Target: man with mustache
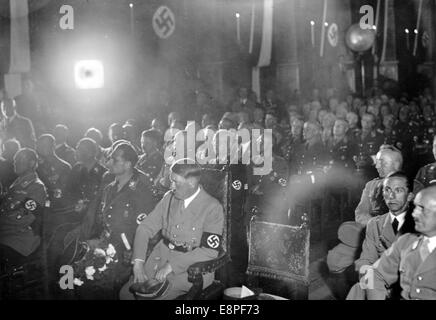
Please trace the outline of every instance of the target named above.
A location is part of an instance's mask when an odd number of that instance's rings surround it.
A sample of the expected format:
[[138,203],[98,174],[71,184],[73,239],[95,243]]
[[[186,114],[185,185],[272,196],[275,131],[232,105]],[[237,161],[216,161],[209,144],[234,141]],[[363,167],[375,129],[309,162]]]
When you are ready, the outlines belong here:
[[[188,292],[192,285],[188,280],[188,275],[187,271],[190,265],[197,262],[211,260],[217,257],[222,244],[222,238],[224,218],[223,207],[215,198],[210,195],[200,186],[201,168],[194,160],[183,158],[173,163],[170,169],[170,178],[172,185],[172,191],[167,192],[155,208],[139,225],[136,232],[133,251],[133,278],[125,284],[120,293],[120,299],[133,299],[133,295],[129,293],[129,287],[134,283],[141,284],[154,279],[162,283],[168,281],[168,288],[157,298],[168,300],[174,299],[183,294]],[[150,256],[146,257],[150,239],[156,235],[161,230],[163,238],[153,249]],[[206,273],[203,277],[204,288],[211,284],[213,280],[213,273]],[[139,290],[142,285],[138,285]]]
[[[413,194],[409,185],[407,176],[402,172],[396,172],[387,176],[383,182],[383,194],[384,200],[389,210],[388,213],[373,218],[368,222],[364,243],[363,241],[362,252],[359,259],[355,261],[355,270],[361,275],[365,274],[369,268],[373,268],[373,266],[386,249],[387,250],[398,237],[406,233],[414,231],[414,222],[411,213],[408,209],[409,205],[413,198]],[[365,298],[365,292],[358,283],[351,290],[347,298],[350,300],[360,300]]]
[[401,298],[409,300],[413,299],[436,300],[436,242],[436,186],[433,185],[417,193],[414,202],[415,208],[412,214],[415,221],[415,228],[418,233],[411,233],[401,236],[388,250],[384,252],[376,268],[374,268],[372,286],[368,286],[366,290],[367,296],[369,300],[380,300],[385,299],[387,293],[386,288],[399,281],[401,289]]

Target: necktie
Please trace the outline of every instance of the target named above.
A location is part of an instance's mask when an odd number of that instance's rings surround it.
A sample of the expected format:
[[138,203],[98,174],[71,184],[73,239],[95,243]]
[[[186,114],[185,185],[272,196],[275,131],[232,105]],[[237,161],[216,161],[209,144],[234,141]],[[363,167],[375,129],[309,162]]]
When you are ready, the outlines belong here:
[[398,227],[399,223],[397,219],[395,218],[394,218],[392,223],[392,227],[395,235],[396,235],[398,231]]
[[430,255],[430,251],[428,246],[429,242],[429,239],[427,238],[425,238],[422,242],[419,250],[422,261],[424,262],[429,255]]

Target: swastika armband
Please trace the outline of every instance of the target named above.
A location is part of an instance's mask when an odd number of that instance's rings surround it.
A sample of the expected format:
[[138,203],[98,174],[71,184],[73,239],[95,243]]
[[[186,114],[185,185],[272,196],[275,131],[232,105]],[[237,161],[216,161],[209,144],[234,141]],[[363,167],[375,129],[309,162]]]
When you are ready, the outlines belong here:
[[203,232],[200,245],[202,247],[219,251],[222,243],[222,236],[218,234],[213,233]]
[[40,206],[39,205],[36,201],[30,198],[26,198],[23,202],[23,206],[25,210],[31,213],[33,213],[38,210]]

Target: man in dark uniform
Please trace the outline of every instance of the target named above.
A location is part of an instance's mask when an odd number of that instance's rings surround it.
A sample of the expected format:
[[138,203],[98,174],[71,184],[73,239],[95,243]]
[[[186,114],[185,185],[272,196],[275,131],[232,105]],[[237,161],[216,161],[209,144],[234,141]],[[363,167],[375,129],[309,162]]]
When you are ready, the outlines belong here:
[[149,178],[151,183],[153,184],[158,175],[161,170],[164,163],[164,158],[162,154],[159,150],[159,143],[161,140],[161,136],[159,132],[155,130],[147,130],[142,132],[141,141],[141,145],[143,154],[138,161],[137,168],[145,173],[145,175]]
[[[414,182],[413,192],[416,194],[421,190],[429,186],[432,181],[436,180],[436,162],[433,162],[421,168],[416,175]],[[436,160],[436,135],[433,139],[433,154]]]
[[[259,218],[266,221],[276,223],[286,224],[288,223],[286,193],[289,176],[289,169],[286,160],[272,152],[272,167],[270,171],[263,175],[253,175],[253,168],[251,168],[248,178],[249,195],[246,204],[246,208],[248,212],[255,206],[260,209],[261,216]],[[258,149],[258,153],[261,158],[269,152],[263,153],[264,148],[272,148],[274,141],[274,136],[266,135],[262,135],[254,142]],[[254,167],[264,164],[262,160],[253,159]]]
[[41,214],[47,198],[47,194],[44,185],[36,173],[36,168],[38,163],[36,154],[32,149],[25,148],[18,151],[14,158],[14,170],[18,177],[10,187],[7,193],[1,202],[0,209],[0,261],[3,262],[7,261],[12,264],[22,264],[32,253],[36,251],[40,244]]
[[80,221],[90,202],[96,198],[101,190],[102,179],[104,174],[107,170],[96,160],[97,150],[97,145],[91,138],[82,138],[77,145],[77,164],[72,169],[67,185],[67,192],[69,197],[71,197],[71,201],[75,206],[76,215],[74,221]]
[[373,166],[373,161],[371,157],[376,154],[383,142],[383,136],[376,131],[375,126],[375,115],[368,113],[363,114],[361,122],[362,128],[361,134],[357,136],[356,141],[358,148],[358,153],[356,156],[356,162],[357,170],[361,171],[364,178],[367,181],[375,177],[376,173]]
[[17,177],[14,171],[13,165],[14,159],[13,161],[15,155],[18,151],[20,149],[20,145],[18,141],[14,139],[11,139],[4,142],[2,146],[2,151],[0,159],[0,183],[4,191],[14,182]]
[[4,99],[1,103],[1,107],[4,117],[2,125],[4,130],[5,137],[2,137],[3,140],[15,138],[20,142],[21,147],[27,147],[33,149],[35,148],[35,132],[31,120],[27,118],[23,117],[16,112],[16,105],[14,99]]
[[39,158],[39,163],[37,171],[41,179],[47,188],[47,191],[49,195],[50,207],[54,209],[61,208],[69,204],[68,200],[65,196],[66,187],[70,172],[71,172],[71,166],[66,162],[60,159],[55,153],[55,138],[49,134],[44,134],[39,137],[37,143],[37,148],[36,148]]
[[[68,234],[63,243],[67,247],[79,240],[86,240],[92,249],[101,247],[104,243],[111,243],[114,247],[118,258],[114,268],[113,277],[101,281],[109,283],[110,290],[104,289],[97,295],[106,299],[116,299],[122,284],[126,282],[130,274],[130,252],[134,239],[136,230],[138,226],[154,208],[155,202],[151,191],[149,182],[145,175],[135,168],[138,158],[135,149],[128,143],[120,143],[113,152],[107,164],[111,174],[115,175],[115,180],[104,188],[97,211],[88,210],[82,225]],[[86,285],[80,289],[80,296],[85,299],[92,298],[87,295]],[[92,235],[97,234],[97,239]],[[127,264],[125,259],[129,260]]]
[[74,148],[70,147],[67,143],[68,135],[69,135],[69,131],[68,127],[64,125],[58,124],[55,128],[53,132],[55,138],[56,144],[55,154],[61,159],[67,162],[72,166],[76,163],[75,152]]
[[327,160],[327,155],[321,139],[321,129],[319,123],[305,122],[303,129],[303,134],[304,144],[299,145],[295,151],[295,155],[291,161],[291,166],[290,166],[294,173],[301,174],[314,170],[326,164]]
[[297,145],[302,144],[303,142],[302,131],[303,133],[303,127],[304,123],[302,119],[295,117],[297,118],[294,118],[291,124],[291,135],[286,136],[282,144],[281,145],[281,153],[285,159],[289,162],[291,162],[291,160],[294,155]]
[[[192,285],[188,280],[187,268],[196,262],[211,260],[216,258],[222,245],[222,241],[224,217],[222,205],[217,200],[207,193],[200,186],[201,168],[195,161],[187,159],[180,159],[171,166],[170,173],[174,191],[168,192],[151,213],[140,224],[136,232],[133,254],[133,277],[123,288],[120,294],[121,299],[134,299],[127,290],[133,282],[143,282],[150,278],[161,282],[168,280],[169,286],[166,292],[158,299],[174,299],[188,291]],[[155,247],[147,259],[146,254],[150,240],[158,231],[162,231],[163,239]],[[213,282],[213,272],[203,275],[204,288]]]

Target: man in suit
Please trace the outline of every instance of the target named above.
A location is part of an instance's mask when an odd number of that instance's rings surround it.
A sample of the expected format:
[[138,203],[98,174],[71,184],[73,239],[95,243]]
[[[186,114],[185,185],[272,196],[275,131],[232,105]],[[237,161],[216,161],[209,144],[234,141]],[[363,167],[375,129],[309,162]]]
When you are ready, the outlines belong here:
[[16,105],[15,100],[11,99],[3,99],[1,103],[1,109],[4,117],[2,125],[3,127],[5,137],[3,137],[4,140],[13,138],[17,139],[20,143],[21,147],[25,147],[35,149],[35,132],[31,120],[20,115],[16,111]]
[[[221,248],[224,218],[223,209],[219,201],[206,193],[200,185],[201,169],[194,160],[186,159],[180,159],[171,166],[170,174],[174,191],[167,192],[164,197],[155,208],[140,224],[136,232],[133,253],[133,278],[125,284],[120,294],[121,299],[134,299],[128,289],[133,282],[143,282],[149,279],[155,279],[162,282],[168,279],[169,285],[167,290],[159,299],[174,299],[180,295],[186,293],[192,285],[188,280],[187,268],[197,262],[210,260],[216,258]],[[147,260],[146,255],[150,239],[160,231],[164,238],[155,246]],[[213,272],[203,275],[204,288],[213,282]]]
[[[413,218],[409,210],[409,204],[413,198],[413,194],[410,189],[407,176],[402,172],[395,172],[386,177],[383,182],[383,195],[385,203],[389,209],[388,213],[372,218],[367,224],[365,239],[362,246],[362,252],[359,259],[355,261],[355,269],[361,276],[365,274],[369,268],[373,268],[373,266],[383,253],[386,250],[390,247],[395,240],[402,235],[414,231],[414,223]],[[360,300],[365,298],[365,291],[361,289],[361,285],[357,284],[351,289],[347,299],[352,300]]]
[[415,221],[415,228],[418,233],[411,233],[401,236],[388,250],[384,252],[378,264],[374,269],[372,280],[374,282],[368,281],[366,292],[369,300],[381,300],[386,298],[387,293],[386,288],[399,281],[401,290],[401,298],[409,300],[413,299],[436,300],[436,294],[436,187],[434,185],[420,191],[416,196],[414,202],[415,208],[412,214]]
[[0,261],[3,262],[7,261],[12,264],[21,264],[38,248],[41,242],[40,234],[41,222],[41,216],[47,197],[45,186],[39,178],[36,172],[36,168],[38,164],[36,153],[32,149],[25,148],[19,150],[14,159],[14,170],[18,177],[10,187],[0,206]]

